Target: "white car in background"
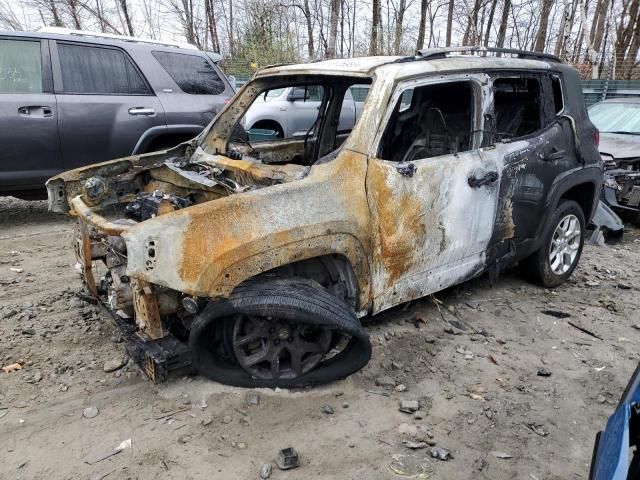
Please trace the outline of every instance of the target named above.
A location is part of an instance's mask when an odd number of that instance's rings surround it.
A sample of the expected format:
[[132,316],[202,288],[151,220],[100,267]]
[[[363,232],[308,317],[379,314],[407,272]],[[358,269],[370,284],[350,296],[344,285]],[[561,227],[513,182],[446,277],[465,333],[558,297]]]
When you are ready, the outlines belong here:
[[[318,85],[308,85],[270,90],[259,96],[246,113],[244,119],[244,127],[247,132],[251,131],[263,133],[269,131],[272,138],[286,138],[304,136],[313,126],[317,118],[323,95],[323,88]],[[353,128],[362,111],[362,106],[369,89],[369,85],[356,85],[347,90],[342,107],[338,129],[339,133],[348,132]]]

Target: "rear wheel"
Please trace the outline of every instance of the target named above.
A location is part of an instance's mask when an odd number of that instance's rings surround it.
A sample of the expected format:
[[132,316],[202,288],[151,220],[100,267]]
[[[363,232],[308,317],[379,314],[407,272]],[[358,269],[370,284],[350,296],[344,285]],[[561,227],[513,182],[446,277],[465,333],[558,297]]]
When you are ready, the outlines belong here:
[[248,387],[297,387],[328,382],[343,378],[366,365],[371,355],[371,345],[352,308],[313,281],[294,277],[275,277],[262,276],[245,282],[236,288],[229,299],[210,303],[195,321],[191,330],[189,341],[195,366],[203,376],[225,384]]
[[578,263],[583,248],[585,233],[585,220],[581,207],[573,200],[563,200],[553,214],[550,220],[551,227],[545,237],[543,246],[528,258],[524,263],[531,279],[540,284],[547,287],[554,287],[563,283],[572,274]]

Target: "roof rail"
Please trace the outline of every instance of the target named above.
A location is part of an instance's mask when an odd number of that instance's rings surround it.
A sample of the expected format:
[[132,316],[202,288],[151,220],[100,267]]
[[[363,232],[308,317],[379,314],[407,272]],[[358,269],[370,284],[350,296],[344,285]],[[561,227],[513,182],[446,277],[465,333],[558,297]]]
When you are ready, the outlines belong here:
[[541,52],[536,52],[514,49],[492,47],[476,46],[463,46],[459,47],[452,47],[425,49],[420,50],[416,53],[419,59],[429,60],[441,58],[446,58],[447,55],[456,53],[467,54],[477,53],[485,55],[489,53],[516,56],[523,59],[542,60],[562,63],[561,59],[554,55]]
[[131,42],[151,44],[194,50],[198,50],[197,46],[182,42],[164,41],[128,36],[80,30],[76,30],[60,27],[52,27],[46,26],[38,29],[37,32],[65,35],[92,37]]

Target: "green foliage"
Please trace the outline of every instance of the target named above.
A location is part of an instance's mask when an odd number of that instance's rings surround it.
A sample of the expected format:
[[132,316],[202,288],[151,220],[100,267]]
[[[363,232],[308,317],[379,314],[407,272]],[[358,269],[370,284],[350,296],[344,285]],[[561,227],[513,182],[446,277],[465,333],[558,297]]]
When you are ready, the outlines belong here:
[[298,61],[293,36],[284,7],[280,7],[268,2],[257,0],[247,2],[246,7],[248,11],[246,31],[236,46],[236,51],[232,60],[224,63],[226,74],[242,75],[252,74],[258,69],[267,65],[294,62]]

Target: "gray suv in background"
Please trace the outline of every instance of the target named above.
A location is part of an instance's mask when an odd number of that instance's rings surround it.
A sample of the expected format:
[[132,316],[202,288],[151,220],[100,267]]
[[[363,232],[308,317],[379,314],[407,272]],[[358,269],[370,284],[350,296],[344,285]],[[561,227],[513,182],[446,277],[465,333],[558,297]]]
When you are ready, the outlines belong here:
[[169,43],[67,30],[47,28],[37,32],[0,32],[0,193],[25,198],[45,197],[44,183],[50,177],[65,170],[102,161],[171,147],[196,136],[234,93],[234,89],[216,63],[220,57],[185,44]]

